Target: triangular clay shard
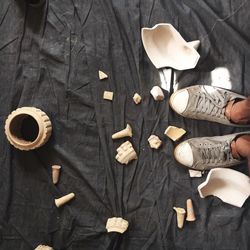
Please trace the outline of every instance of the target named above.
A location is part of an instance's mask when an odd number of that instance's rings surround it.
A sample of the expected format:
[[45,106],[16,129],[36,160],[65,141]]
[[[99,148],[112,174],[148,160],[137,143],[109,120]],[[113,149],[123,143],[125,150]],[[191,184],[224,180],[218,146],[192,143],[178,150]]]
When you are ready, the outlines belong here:
[[181,138],[186,132],[184,129],[173,126],[169,126],[165,131],[164,134],[170,138],[171,140],[175,141]]
[[109,78],[108,77],[108,75],[102,71],[99,70],[98,72],[99,74],[99,79],[101,80]]

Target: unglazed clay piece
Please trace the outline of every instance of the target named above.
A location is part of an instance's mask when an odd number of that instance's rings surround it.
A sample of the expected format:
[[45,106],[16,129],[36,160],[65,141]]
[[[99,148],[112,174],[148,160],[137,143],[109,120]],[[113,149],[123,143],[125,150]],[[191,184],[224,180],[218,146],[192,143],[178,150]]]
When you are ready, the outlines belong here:
[[10,114],[6,120],[5,125],[5,133],[9,142],[15,147],[21,150],[26,150],[26,151],[35,149],[40,147],[46,143],[50,137],[52,132],[52,127],[51,122],[48,116],[41,110],[37,108],[33,107],[23,107],[17,109]]
[[55,204],[58,208],[65,204],[71,200],[75,197],[75,194],[73,193],[71,193],[69,194],[57,199],[55,199]]
[[61,166],[57,165],[53,165],[52,168],[52,176],[53,184],[57,184],[58,183],[60,174]]
[[193,48],[198,45],[197,42],[195,44],[191,44],[185,41],[180,34],[171,24],[167,23],[161,23],[156,25],[152,28],[142,28],[142,39],[145,50],[148,56],[157,69],[162,68],[170,67],[179,70],[183,70],[190,69],[195,67],[200,57],[199,53]]
[[44,245],[40,245],[36,247],[35,250],[53,250],[53,248],[49,246]]
[[123,219],[124,218],[118,217],[108,218],[106,225],[106,228],[108,232],[117,232],[123,234],[127,229],[129,225],[128,221]]
[[126,127],[126,128],[112,135],[112,139],[117,139],[127,137],[132,137],[132,129],[130,125],[128,123]]
[[150,92],[153,97],[155,101],[162,101],[164,98],[164,94],[162,90],[159,86],[154,86],[151,90]]
[[177,207],[173,207],[173,208],[176,212],[177,218],[177,224],[178,228],[181,228],[179,229],[183,228],[185,217],[186,212],[185,209]]
[[196,219],[193,207],[192,201],[191,199],[187,199],[186,203],[187,207],[187,214],[186,221],[195,221]]
[[103,99],[112,101],[113,99],[113,92],[108,91],[104,91],[103,98]]
[[202,177],[202,172],[200,171],[189,169],[189,176],[192,178],[194,178],[197,177],[195,178]]
[[201,198],[205,198],[207,196],[211,195],[215,196],[219,198],[224,202],[238,207],[242,207],[245,201],[250,195],[250,178],[246,175],[237,171],[231,169],[223,168],[214,168],[208,173],[206,181],[198,186],[198,190]]
[[108,77],[108,75],[104,73],[104,72],[99,70],[98,72],[99,74],[99,79],[101,80],[109,78]]
[[133,97],[134,102],[135,104],[139,104],[140,103],[142,99],[140,95],[137,93],[135,93]]
[[159,138],[159,137],[155,135],[151,135],[148,139],[148,141],[150,145],[151,148],[157,149],[161,146],[162,142]]
[[165,130],[164,134],[168,136],[171,140],[175,141],[181,138],[186,132],[184,129],[173,126],[167,126],[169,127]]
[[129,141],[125,141],[118,149],[117,147],[117,154],[115,158],[116,158],[116,160],[122,164],[126,164],[126,165],[132,160],[137,159],[137,155],[132,145]]

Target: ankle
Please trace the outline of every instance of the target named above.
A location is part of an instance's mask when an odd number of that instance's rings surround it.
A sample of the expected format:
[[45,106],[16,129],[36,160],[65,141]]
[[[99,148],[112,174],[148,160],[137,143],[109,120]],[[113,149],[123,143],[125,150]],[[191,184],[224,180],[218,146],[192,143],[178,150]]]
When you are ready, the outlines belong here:
[[[234,141],[235,143],[235,145],[232,141],[232,147],[234,151],[236,154],[234,155],[239,156],[245,158],[250,158],[250,135],[244,135],[239,137]],[[232,152],[233,154],[233,151]]]

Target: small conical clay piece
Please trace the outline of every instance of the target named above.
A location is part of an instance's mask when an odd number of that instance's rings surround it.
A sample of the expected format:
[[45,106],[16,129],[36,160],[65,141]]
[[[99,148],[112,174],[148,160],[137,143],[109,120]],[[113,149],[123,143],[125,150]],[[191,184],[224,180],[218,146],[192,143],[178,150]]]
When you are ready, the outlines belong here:
[[44,245],[40,245],[36,247],[35,250],[53,250],[53,248],[49,246]]
[[151,90],[150,92],[153,97],[155,101],[162,101],[164,98],[164,94],[162,90],[159,86],[154,86]]
[[99,79],[101,80],[109,78],[108,77],[108,75],[104,73],[104,72],[99,70],[98,72],[99,74]]
[[117,149],[117,154],[115,158],[116,158],[116,160],[122,164],[126,164],[126,165],[132,160],[137,159],[137,155],[134,149],[133,148],[132,144],[128,141],[126,141],[118,148]]
[[55,204],[57,207],[61,207],[63,205],[68,202],[75,197],[75,194],[73,193],[71,193],[69,194],[57,199],[55,199]]
[[134,102],[135,104],[139,104],[140,103],[142,99],[140,95],[137,93],[135,93],[133,97]]
[[157,149],[161,146],[162,142],[159,138],[159,137],[155,135],[151,135],[148,139],[148,141],[150,145],[151,148]]
[[128,123],[126,127],[126,128],[112,135],[112,139],[117,139],[127,137],[132,137],[132,129],[130,125]]
[[195,221],[196,219],[194,212],[192,201],[191,199],[187,199],[186,203],[187,207],[187,215],[186,220],[189,221]]
[[171,140],[175,141],[181,138],[186,132],[184,129],[173,126],[167,126],[169,127],[165,130],[164,134],[168,136]]
[[106,228],[108,232],[117,232],[122,234],[123,233],[127,230],[129,224],[128,221],[123,219],[124,218],[118,217],[108,218],[106,225]]
[[185,209],[177,207],[173,207],[173,208],[176,212],[177,218],[177,224],[178,228],[181,228],[179,229],[183,228],[185,216],[186,212]]
[[58,183],[60,174],[61,166],[57,165],[53,165],[52,168],[52,176],[53,184],[57,184]]
[[103,95],[103,99],[111,101],[113,100],[113,92],[109,91],[104,91]]

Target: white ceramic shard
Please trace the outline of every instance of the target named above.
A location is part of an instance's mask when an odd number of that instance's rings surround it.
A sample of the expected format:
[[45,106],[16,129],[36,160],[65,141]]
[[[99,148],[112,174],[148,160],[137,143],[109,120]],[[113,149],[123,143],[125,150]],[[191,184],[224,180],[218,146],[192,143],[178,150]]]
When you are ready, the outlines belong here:
[[58,207],[60,207],[65,204],[71,200],[75,197],[75,194],[73,193],[71,193],[69,194],[57,199],[55,199],[55,205]]
[[52,168],[52,178],[53,184],[57,184],[58,183],[60,174],[61,166],[57,165],[53,165]]
[[132,145],[129,141],[125,141],[118,149],[117,147],[117,154],[115,158],[116,158],[116,160],[122,164],[126,164],[126,165],[131,161],[135,159],[137,159],[137,155]]
[[105,91],[104,90],[103,99],[112,101],[113,99],[113,92],[109,91]]
[[164,133],[166,135],[172,140],[175,141],[181,138],[186,132],[184,129],[173,126],[168,126]]
[[194,211],[193,204],[191,199],[187,199],[186,203],[187,209],[187,214],[186,221],[195,221],[196,219]]
[[123,234],[127,229],[129,225],[128,221],[123,219],[124,218],[118,217],[108,218],[106,225],[106,228],[108,232],[117,232]]
[[169,67],[179,70],[191,69],[195,67],[200,57],[199,53],[193,48],[198,46],[198,41],[195,41],[191,44],[185,41],[180,34],[171,24],[167,23],[160,23],[151,28],[142,28],[142,41],[146,52],[148,56],[157,69]]
[[151,90],[150,92],[153,97],[155,101],[162,101],[164,98],[164,94],[162,90],[159,86],[154,86]]
[[202,177],[202,172],[197,170],[189,169],[189,176],[192,178],[197,178]]
[[154,135],[151,135],[148,139],[148,141],[150,145],[151,148],[157,149],[162,145],[162,141],[160,140],[158,136]]
[[130,125],[128,123],[126,127],[126,128],[112,135],[112,139],[117,139],[127,137],[132,137],[132,129]]
[[206,181],[198,186],[198,190],[201,198],[205,198],[207,196],[211,195],[215,196],[219,198],[224,202],[238,207],[242,207],[245,201],[250,195],[250,178],[246,175],[237,171],[231,169],[223,168],[214,168],[208,173]]
[[176,212],[177,218],[177,224],[178,228],[182,229],[183,227],[186,213],[185,209],[177,207],[173,207],[173,208]]
[[135,104],[139,104],[140,103],[142,99],[140,95],[137,93],[135,93],[133,97],[134,102]]
[[49,246],[44,245],[40,245],[36,247],[35,250],[53,250],[53,248]]
[[102,71],[99,70],[98,72],[100,81],[101,80],[109,78],[108,77],[108,75]]

